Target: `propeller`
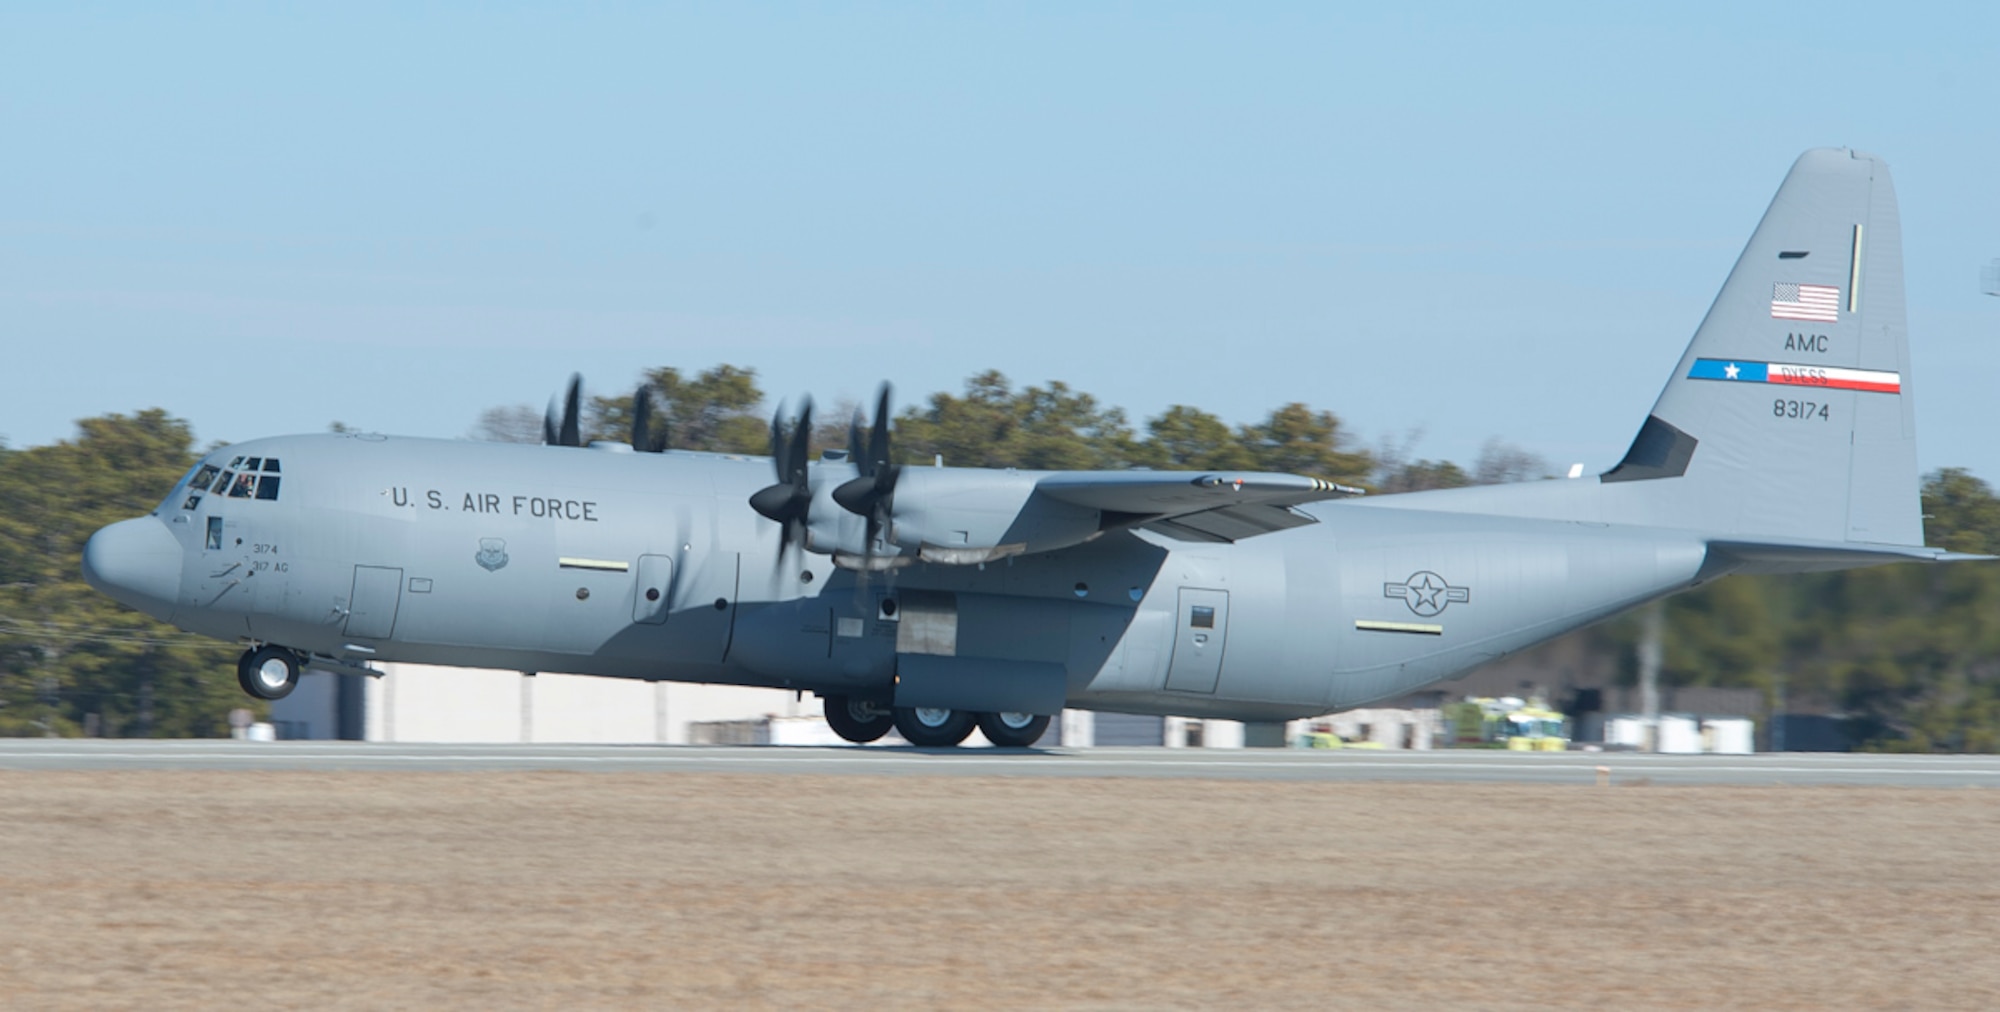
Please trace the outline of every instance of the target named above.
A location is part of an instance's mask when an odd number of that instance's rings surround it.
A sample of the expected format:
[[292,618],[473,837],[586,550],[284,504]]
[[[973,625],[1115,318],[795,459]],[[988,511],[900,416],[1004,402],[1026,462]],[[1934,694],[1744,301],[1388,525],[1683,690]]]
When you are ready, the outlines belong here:
[[892,462],[889,430],[891,387],[886,381],[879,390],[875,416],[864,447],[861,437],[861,418],[858,410],[849,427],[849,450],[861,475],[838,486],[831,494],[836,502],[845,509],[867,519],[864,555],[873,556],[874,547],[892,515],[894,492],[902,468]]
[[651,383],[641,386],[635,395],[631,434],[631,445],[637,452],[658,453],[664,451],[669,444],[669,432],[664,420],[660,423],[658,433],[652,432],[653,399]]
[[809,481],[808,462],[809,444],[812,431],[812,402],[807,397],[789,435],[782,417],[783,408],[773,417],[771,429],[771,456],[779,481],[752,494],[748,503],[761,515],[782,525],[779,559],[781,564],[785,554],[794,542],[803,544],[813,492]]
[[579,421],[579,406],[581,387],[581,374],[573,374],[562,402],[562,411],[558,417],[556,399],[552,398],[548,411],[545,415],[543,431],[545,444],[576,447],[581,445]]

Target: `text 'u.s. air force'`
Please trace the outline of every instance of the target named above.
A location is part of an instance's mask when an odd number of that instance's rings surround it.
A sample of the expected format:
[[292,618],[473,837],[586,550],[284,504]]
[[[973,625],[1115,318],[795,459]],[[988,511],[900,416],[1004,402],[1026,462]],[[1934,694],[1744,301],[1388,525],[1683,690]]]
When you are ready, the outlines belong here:
[[599,522],[598,502],[557,496],[479,492],[452,492],[430,489],[414,495],[408,487],[396,486],[384,491],[396,507],[446,512],[455,510],[459,512],[585,522]]

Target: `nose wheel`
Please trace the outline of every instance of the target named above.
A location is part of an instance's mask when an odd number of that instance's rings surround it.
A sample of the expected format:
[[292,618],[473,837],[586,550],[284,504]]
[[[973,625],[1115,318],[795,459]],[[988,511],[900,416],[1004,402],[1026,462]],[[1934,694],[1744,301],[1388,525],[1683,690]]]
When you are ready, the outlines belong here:
[[246,693],[259,699],[276,700],[289,695],[296,687],[300,673],[300,662],[297,654],[288,649],[271,644],[246,651],[238,661],[239,683]]

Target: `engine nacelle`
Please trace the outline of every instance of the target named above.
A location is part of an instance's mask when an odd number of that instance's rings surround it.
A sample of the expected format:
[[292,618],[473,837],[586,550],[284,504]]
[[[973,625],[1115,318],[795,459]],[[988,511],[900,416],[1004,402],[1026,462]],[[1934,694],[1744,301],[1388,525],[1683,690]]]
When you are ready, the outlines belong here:
[[1101,528],[1101,511],[1058,501],[1037,492],[1036,485],[1045,473],[1012,471],[992,472],[913,468],[903,470],[894,501],[891,540],[927,561],[955,565],[975,564],[1015,555],[1049,551],[1075,545],[1099,536]]
[[1046,472],[992,471],[907,467],[899,474],[887,522],[874,545],[867,544],[867,519],[841,507],[831,495],[838,482],[827,479],[816,483],[808,528],[807,546],[814,551],[833,555],[836,564],[853,569],[884,569],[910,565],[918,560],[947,565],[970,565],[1022,554],[1054,550],[1089,541],[1101,532],[1101,511],[1071,504],[1037,493],[1036,484]]

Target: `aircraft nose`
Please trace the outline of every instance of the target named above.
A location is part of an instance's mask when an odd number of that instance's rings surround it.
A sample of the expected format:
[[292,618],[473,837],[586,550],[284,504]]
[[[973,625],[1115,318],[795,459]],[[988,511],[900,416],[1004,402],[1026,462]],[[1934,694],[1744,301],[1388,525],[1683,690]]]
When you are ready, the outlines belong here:
[[83,573],[89,585],[123,604],[163,618],[172,612],[179,596],[182,566],[182,548],[166,525],[151,516],[120,521],[100,529],[89,538],[83,550]]

